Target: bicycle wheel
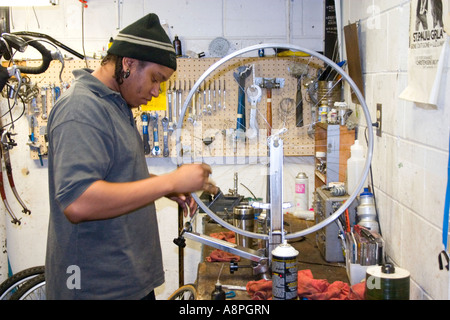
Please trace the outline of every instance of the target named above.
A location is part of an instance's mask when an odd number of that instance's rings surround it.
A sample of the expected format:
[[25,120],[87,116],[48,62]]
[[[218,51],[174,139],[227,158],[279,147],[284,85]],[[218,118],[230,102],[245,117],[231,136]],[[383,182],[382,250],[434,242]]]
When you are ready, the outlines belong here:
[[181,287],[176,290],[168,299],[169,300],[196,300],[197,298],[197,291],[194,285],[190,284]]
[[0,300],[9,300],[13,293],[15,293],[24,283],[33,278],[39,275],[44,273],[46,267],[42,266],[38,266],[23,270],[15,274],[0,284]]
[[[237,81],[229,81],[227,90],[231,83],[240,90],[234,91],[246,92],[244,83],[237,83],[246,77],[250,77],[255,69],[261,70],[260,79],[275,80],[285,75],[279,73],[282,68],[273,67],[273,72],[267,75],[263,65],[258,68],[258,64],[264,64],[266,60],[258,58],[244,58],[244,56],[256,52],[261,49],[285,49],[309,55],[306,59],[300,58],[305,66],[305,70],[301,77],[310,78],[312,83],[307,87],[312,88],[311,92],[303,97],[304,106],[310,104],[314,114],[305,118],[303,129],[312,128],[319,122],[318,117],[319,102],[333,95],[333,91],[348,85],[356,97],[361,107],[366,121],[368,137],[366,159],[363,171],[354,190],[348,190],[349,197],[332,215],[311,227],[285,235],[285,240],[291,240],[303,237],[324,228],[339,218],[356,198],[368,176],[373,154],[373,126],[369,110],[363,95],[356,84],[344,70],[332,60],[312,50],[288,44],[272,44],[268,43],[251,46],[234,52],[211,65],[200,77],[189,92],[179,116],[176,131],[177,164],[204,161],[204,149],[212,146],[205,147],[199,140],[197,131],[192,134],[193,128],[184,120],[186,113],[197,97],[203,98],[203,105],[206,105],[206,93],[210,83],[214,83],[214,77],[221,77],[231,73]],[[215,124],[213,118],[208,118],[206,126],[209,133],[226,134],[225,141],[221,142],[216,148],[224,148],[217,155],[221,157],[230,157],[234,159],[225,159],[226,163],[234,164],[241,163],[252,164],[256,158],[263,164],[273,165],[272,160],[263,147],[269,148],[267,141],[276,143],[283,142],[283,137],[288,130],[301,130],[292,124],[293,119],[289,122],[289,117],[295,114],[296,110],[285,110],[281,107],[277,121],[273,123],[272,111],[266,113],[256,110],[256,119],[265,129],[259,130],[259,138],[253,138],[249,132],[242,133],[240,121],[243,117],[238,108],[237,127],[233,125],[231,133],[227,133],[230,127],[229,120],[223,121],[223,126],[215,130],[209,128],[207,124]],[[216,222],[229,230],[246,237],[263,240],[269,240],[271,234],[262,234],[241,229],[227,222],[209,207],[197,194],[193,192],[192,196],[204,212]],[[275,179],[278,184],[269,188],[273,191],[273,195],[268,195],[269,200],[267,204],[272,216],[280,220],[283,211],[282,176],[278,171],[279,178]],[[311,78],[318,68],[322,70],[330,70],[329,74],[333,74],[332,80],[332,86],[321,92],[319,86],[319,77],[315,76]],[[247,155],[242,151],[246,150],[245,141],[256,142],[252,147],[255,153]],[[267,98],[267,109],[277,105],[268,93]],[[257,77],[253,76],[253,84],[265,84],[257,81]],[[198,121],[197,127],[202,127],[202,122]],[[280,126],[281,130],[275,130],[275,125]],[[283,159],[276,159],[281,164],[281,169]],[[244,105],[241,99],[237,105]],[[286,82],[285,87],[292,86]],[[271,88],[273,83],[265,86]],[[271,171],[269,174],[277,178]],[[218,161],[224,161],[220,157]],[[306,100],[309,95],[310,101]],[[232,60],[239,57],[239,60]]]
[[25,283],[11,296],[10,300],[46,300],[45,287],[45,274],[40,274]]

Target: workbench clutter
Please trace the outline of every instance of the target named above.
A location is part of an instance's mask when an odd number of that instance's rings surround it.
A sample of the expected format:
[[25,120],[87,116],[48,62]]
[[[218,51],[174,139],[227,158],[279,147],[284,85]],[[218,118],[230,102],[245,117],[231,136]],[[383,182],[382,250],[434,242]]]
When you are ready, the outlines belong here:
[[[365,283],[361,282],[351,285],[343,281],[335,281],[330,284],[328,280],[322,279],[315,279],[311,269],[305,269],[296,271],[297,275],[294,295],[291,299],[308,300],[365,300]],[[245,290],[248,295],[248,299],[255,300],[273,300],[273,279],[281,279],[285,277],[265,278],[258,280],[248,280],[245,285]],[[221,250],[215,249],[205,259],[207,263],[217,263],[221,264],[221,274],[223,275],[222,270],[225,263],[230,263],[230,272],[236,272],[238,269],[237,262],[242,261],[239,256]],[[236,237],[234,233],[225,231],[210,234],[210,236],[218,239],[235,243]],[[278,274],[274,271],[273,275]]]

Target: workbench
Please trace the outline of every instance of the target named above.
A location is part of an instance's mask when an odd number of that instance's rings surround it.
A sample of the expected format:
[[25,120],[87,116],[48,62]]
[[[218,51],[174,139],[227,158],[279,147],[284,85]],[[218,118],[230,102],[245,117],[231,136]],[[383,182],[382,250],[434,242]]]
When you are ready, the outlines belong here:
[[[244,266],[250,265],[250,261],[243,259],[238,263],[239,269],[232,274],[230,274],[230,262],[207,262],[206,259],[215,249],[205,245],[204,244],[202,252],[202,262],[198,265],[197,284],[198,300],[211,300],[211,293],[214,289],[220,272],[220,283],[225,286],[236,286],[245,288],[249,281],[256,281],[261,279],[254,276],[252,269]],[[288,241],[299,252],[298,261],[298,270],[311,270],[315,279],[324,279],[331,283],[338,281],[349,283],[345,265],[344,263],[331,263],[324,260],[316,244],[315,232],[300,239]],[[306,229],[312,226],[315,222],[300,219],[286,213],[284,220],[286,230],[291,233]],[[209,235],[213,233],[227,232],[228,230],[219,225],[207,216],[203,220],[204,226],[204,234]],[[242,290],[233,290],[236,296],[228,300],[250,300],[251,298],[247,292]],[[224,291],[231,291],[225,288]]]

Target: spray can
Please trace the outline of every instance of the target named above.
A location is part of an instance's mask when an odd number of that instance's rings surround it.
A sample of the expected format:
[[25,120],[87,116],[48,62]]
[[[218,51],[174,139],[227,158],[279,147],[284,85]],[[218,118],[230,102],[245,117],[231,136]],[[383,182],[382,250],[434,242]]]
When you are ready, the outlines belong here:
[[272,296],[273,300],[296,300],[297,298],[298,277],[297,264],[297,257],[299,252],[285,241],[272,251]]
[[173,42],[173,43],[176,55],[178,57],[182,56],[182,49],[181,42],[176,34]]
[[308,199],[308,188],[309,182],[308,178],[306,174],[302,172],[300,172],[297,176],[295,180],[295,207],[296,205],[295,211],[307,211],[309,206]]

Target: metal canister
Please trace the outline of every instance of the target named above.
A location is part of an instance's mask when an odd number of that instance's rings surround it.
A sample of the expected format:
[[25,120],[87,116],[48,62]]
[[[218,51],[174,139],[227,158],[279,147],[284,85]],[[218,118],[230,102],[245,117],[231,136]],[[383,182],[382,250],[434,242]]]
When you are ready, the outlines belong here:
[[298,277],[297,258],[299,252],[285,241],[285,242],[276,247],[272,252],[272,296],[273,300],[296,300],[297,298]]
[[[255,221],[256,225],[255,226],[255,233],[263,234],[267,234],[268,232],[268,224],[266,212],[262,212],[262,213],[256,216]],[[267,240],[259,240],[258,238],[257,243],[257,248],[260,249],[266,249],[267,247]]]
[[[254,230],[254,221],[255,217],[254,212],[254,207],[247,205],[241,205],[234,207],[233,214],[234,226],[243,230],[253,232]],[[236,244],[247,248],[251,247],[253,243],[253,239],[236,233]]]

